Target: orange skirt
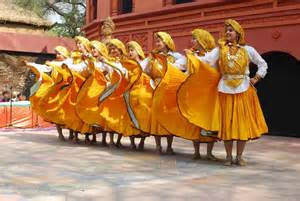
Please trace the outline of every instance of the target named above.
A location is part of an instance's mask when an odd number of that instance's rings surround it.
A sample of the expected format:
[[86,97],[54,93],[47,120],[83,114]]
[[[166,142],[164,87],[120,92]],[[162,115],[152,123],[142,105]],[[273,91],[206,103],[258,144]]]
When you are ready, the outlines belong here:
[[259,138],[263,134],[268,133],[268,128],[266,123],[264,117],[255,88],[251,86],[247,91],[242,93],[236,94],[231,94],[219,93],[220,108],[221,116],[221,124],[219,133],[218,137],[223,140],[250,140]]

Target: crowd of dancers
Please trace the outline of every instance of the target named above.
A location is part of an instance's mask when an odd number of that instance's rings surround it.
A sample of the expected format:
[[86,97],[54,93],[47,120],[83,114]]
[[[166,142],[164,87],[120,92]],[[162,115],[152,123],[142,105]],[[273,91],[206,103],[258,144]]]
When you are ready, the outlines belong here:
[[[225,165],[229,166],[235,164],[243,166],[247,164],[242,156],[247,141],[259,138],[263,134],[269,132],[267,127],[254,86],[256,82],[265,77],[267,70],[267,64],[253,47],[246,45],[244,30],[237,21],[230,19],[225,21],[224,34],[216,45],[214,37],[207,31],[202,29],[196,29],[191,32],[192,49],[184,49],[185,55],[176,52],[175,45],[170,35],[164,31],[155,33],[155,48],[146,57],[141,46],[136,41],[131,41],[124,45],[119,39],[112,39],[105,44],[96,40],[92,41],[80,36],[75,37],[76,49],[71,52],[62,46],[55,47],[56,59],[42,64],[26,62],[27,66],[36,74],[36,81],[31,90],[30,100],[34,111],[47,121],[56,124],[60,139],[64,140],[62,128],[70,129],[69,139],[78,141],[78,134],[85,135],[86,142],[96,143],[96,134],[102,133],[102,144],[107,145],[106,138],[109,134],[109,145],[120,147],[122,137],[129,137],[131,142],[131,149],[144,150],[145,137],[154,136],[156,144],[156,151],[162,154],[161,138],[166,136],[167,142],[166,153],[173,154],[172,144],[174,136],[193,141],[195,159],[200,158],[199,148],[201,143],[207,143],[207,151],[206,158],[210,160],[217,160],[213,153],[214,143],[220,140],[224,141],[226,153]],[[258,69],[253,79],[249,77],[249,62],[256,64]],[[237,142],[237,153],[233,161],[232,150],[234,140]],[[135,138],[140,138],[140,143],[136,147]],[[116,134],[117,140],[113,141]]]

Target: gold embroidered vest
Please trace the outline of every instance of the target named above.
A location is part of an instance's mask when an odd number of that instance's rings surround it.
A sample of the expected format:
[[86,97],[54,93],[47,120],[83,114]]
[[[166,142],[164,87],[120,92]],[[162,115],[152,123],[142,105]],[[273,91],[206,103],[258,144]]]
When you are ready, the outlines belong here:
[[230,47],[227,45],[222,45],[220,48],[219,66],[219,70],[223,76],[224,81],[226,85],[232,88],[235,88],[239,86],[243,81],[246,75],[245,75],[247,68],[248,70],[249,62],[249,57],[247,52],[245,48],[240,47],[236,47],[238,48],[235,54],[230,54]]

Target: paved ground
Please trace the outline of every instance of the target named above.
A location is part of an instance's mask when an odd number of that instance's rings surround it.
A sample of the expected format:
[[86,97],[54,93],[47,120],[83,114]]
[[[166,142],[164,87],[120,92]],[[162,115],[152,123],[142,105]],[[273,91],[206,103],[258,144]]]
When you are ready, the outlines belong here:
[[[0,201],[25,201],[29,200],[50,201],[108,201],[139,200],[146,201],[159,200],[163,201],[168,200],[176,201],[180,200],[191,201],[195,200],[238,201],[296,201],[300,200],[300,139],[292,138],[265,136],[260,140],[249,143],[246,152],[247,167],[224,167],[221,162],[212,162],[204,160],[195,161],[191,160],[193,150],[190,142],[178,139],[175,140],[174,149],[178,153],[174,156],[165,155],[159,156],[154,151],[154,140],[150,138],[146,140],[146,151],[142,153],[130,151],[127,147],[129,143],[128,139],[123,139],[124,149],[110,149],[99,145],[91,146],[58,141],[55,130],[49,130],[0,130]],[[224,159],[225,155],[222,143],[218,143],[215,149],[215,156]],[[201,150],[203,154],[205,146]]]

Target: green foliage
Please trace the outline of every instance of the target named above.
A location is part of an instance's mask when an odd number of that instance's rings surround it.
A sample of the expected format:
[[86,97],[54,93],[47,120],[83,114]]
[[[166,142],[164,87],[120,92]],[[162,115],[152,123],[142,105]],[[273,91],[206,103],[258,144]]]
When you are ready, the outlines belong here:
[[80,29],[85,23],[85,0],[15,0],[16,4],[24,8],[34,12],[41,17],[46,17],[52,14],[57,14],[61,17],[62,21],[54,25],[50,31],[51,34],[59,36],[70,37],[74,37],[78,35],[83,35]]
[[45,16],[46,12],[46,1],[44,0],[16,0],[16,4],[28,10],[32,11],[38,15],[38,16],[43,17]]

